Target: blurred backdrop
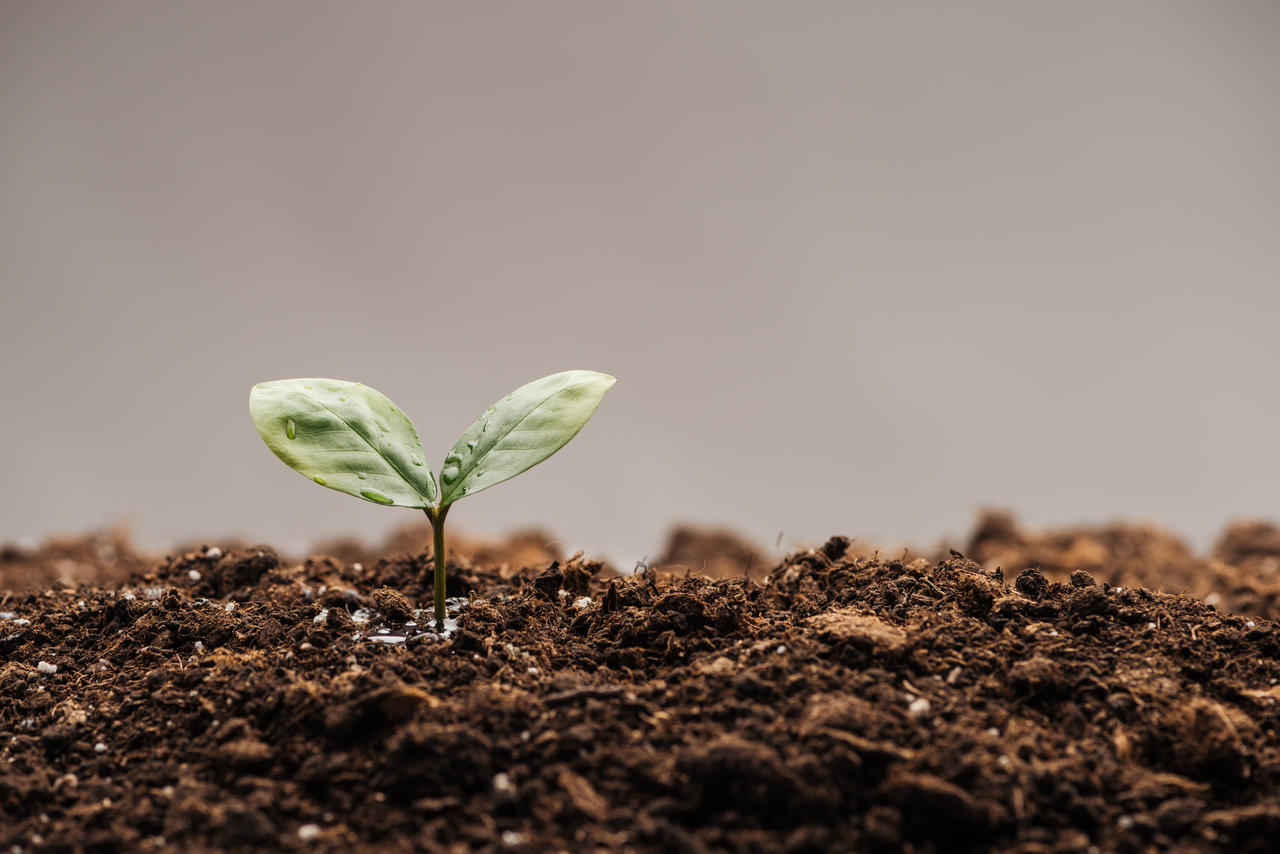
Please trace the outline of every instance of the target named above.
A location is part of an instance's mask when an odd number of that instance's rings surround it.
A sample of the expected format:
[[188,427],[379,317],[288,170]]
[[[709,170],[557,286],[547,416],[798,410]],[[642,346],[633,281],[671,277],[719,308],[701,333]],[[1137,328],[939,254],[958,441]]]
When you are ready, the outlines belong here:
[[625,564],[657,550],[675,520],[727,524],[770,546],[816,541],[832,533],[925,544],[968,531],[979,505],[1009,506],[1031,525],[1154,518],[1204,545],[1230,517],[1280,515],[1280,395],[1280,5],[1270,2],[899,3],[649,2],[82,2],[0,1],[0,472],[0,540],[128,521],[144,543],[236,534],[290,548],[339,532],[373,537],[415,517],[316,488],[278,463],[255,434],[246,411],[249,385],[272,377],[325,376],[364,381],[392,397],[416,420],[434,464],[487,405],[526,380],[568,367],[592,367],[620,378],[583,434],[543,467],[459,505],[453,525],[480,535],[533,525]]

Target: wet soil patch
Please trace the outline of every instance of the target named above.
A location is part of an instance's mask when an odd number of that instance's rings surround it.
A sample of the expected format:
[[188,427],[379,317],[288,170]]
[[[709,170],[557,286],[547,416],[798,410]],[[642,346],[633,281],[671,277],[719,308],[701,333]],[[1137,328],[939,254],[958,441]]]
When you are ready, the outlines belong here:
[[[441,640],[423,623],[425,552],[335,554],[289,563],[267,547],[199,548],[161,561],[124,561],[113,577],[85,582],[61,575],[42,551],[0,558],[0,732],[0,850],[28,852],[195,851],[637,851],[641,852],[1008,851],[1032,852],[1271,851],[1280,832],[1280,631],[1259,614],[1231,613],[1196,596],[1110,583],[1074,562],[1044,560],[1065,553],[1016,530],[974,537],[975,560],[958,553],[906,561],[854,552],[844,538],[767,563],[750,548],[751,577],[709,578],[688,569],[620,577],[581,556],[559,559],[525,541],[522,554],[460,549],[449,580],[459,628]],[[1272,561],[1276,549],[1255,529],[1229,536],[1219,550],[1239,563]],[[1038,549],[1049,570],[989,563],[995,550]],[[1095,570],[1116,543],[1096,532]]]

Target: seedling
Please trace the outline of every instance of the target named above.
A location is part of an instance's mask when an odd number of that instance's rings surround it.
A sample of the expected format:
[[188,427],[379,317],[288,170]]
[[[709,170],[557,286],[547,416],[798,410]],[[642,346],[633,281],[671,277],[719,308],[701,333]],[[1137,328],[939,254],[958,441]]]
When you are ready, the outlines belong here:
[[587,370],[573,370],[546,376],[521,387],[493,405],[457,440],[443,462],[438,482],[426,460],[416,428],[407,416],[384,395],[360,383],[320,378],[279,380],[257,384],[250,391],[249,410],[257,430],[270,449],[290,467],[323,486],[379,504],[424,510],[433,527],[435,616],[437,631],[443,631],[446,616],[444,523],[452,503],[522,473],[552,455],[576,435],[593,414],[605,392],[617,381],[611,376]]

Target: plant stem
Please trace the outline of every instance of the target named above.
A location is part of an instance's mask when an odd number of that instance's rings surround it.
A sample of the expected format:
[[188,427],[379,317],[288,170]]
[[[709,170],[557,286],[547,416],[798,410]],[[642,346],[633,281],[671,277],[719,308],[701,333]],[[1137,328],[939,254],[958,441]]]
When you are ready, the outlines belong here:
[[445,545],[444,538],[444,525],[449,506],[446,506],[425,511],[431,522],[433,531],[435,614],[436,632],[443,633],[447,612],[445,603],[446,577]]

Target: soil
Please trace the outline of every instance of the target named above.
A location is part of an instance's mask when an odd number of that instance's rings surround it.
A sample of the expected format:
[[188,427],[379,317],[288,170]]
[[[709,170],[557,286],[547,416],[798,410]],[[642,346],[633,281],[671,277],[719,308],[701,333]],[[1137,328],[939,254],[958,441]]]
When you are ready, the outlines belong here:
[[0,654],[0,852],[243,851],[1031,852],[1272,851],[1280,834],[1280,637],[1276,623],[1280,531],[1262,524],[1234,526],[1205,558],[1167,535],[1142,526],[1028,534],[1007,516],[988,516],[960,554],[868,554],[842,537],[784,557],[714,533],[685,532],[672,567],[624,577],[531,533],[491,544],[460,541],[450,560],[449,592],[459,628],[443,640],[423,628],[425,538],[414,528],[382,550],[336,541],[305,561],[283,560],[268,546],[202,545],[163,559],[139,555],[114,534],[0,551]]

